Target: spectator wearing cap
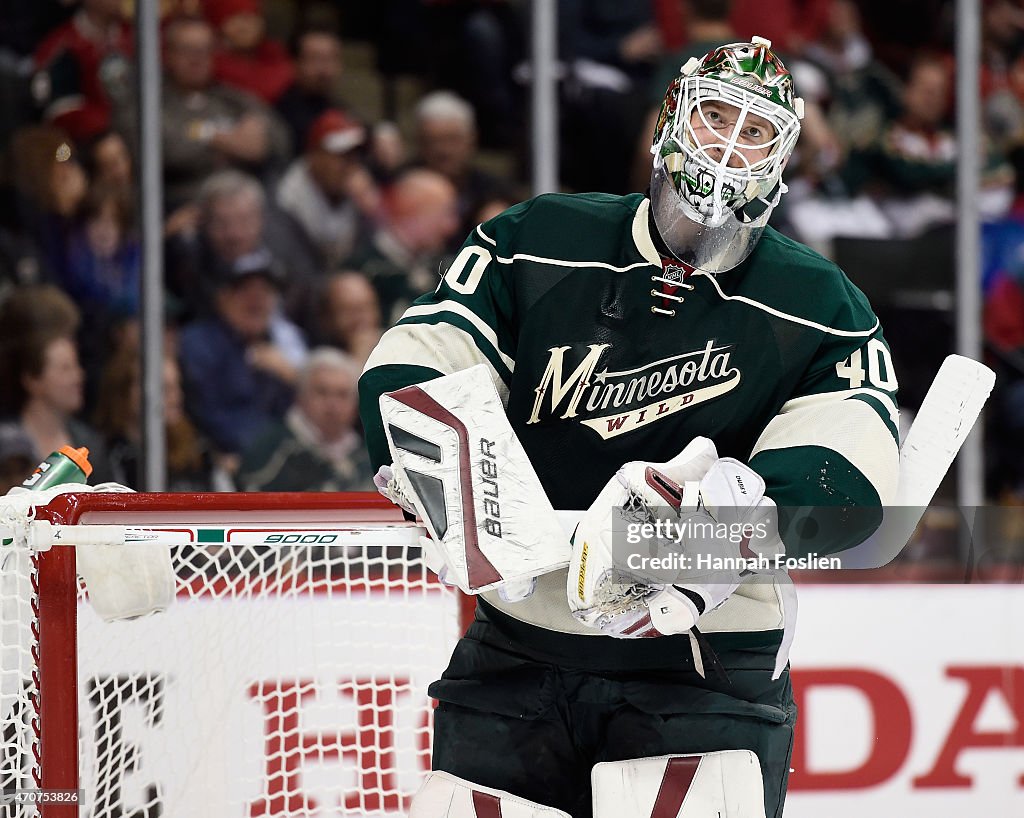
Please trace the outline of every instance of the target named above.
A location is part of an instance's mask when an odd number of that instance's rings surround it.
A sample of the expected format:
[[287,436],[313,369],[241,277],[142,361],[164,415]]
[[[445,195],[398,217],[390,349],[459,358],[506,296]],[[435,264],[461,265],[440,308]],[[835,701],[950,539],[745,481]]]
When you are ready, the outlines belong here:
[[348,264],[368,276],[377,292],[386,325],[394,324],[418,296],[436,287],[440,270],[445,260],[452,258],[448,248],[459,227],[456,189],[446,177],[435,171],[424,168],[412,168],[401,173],[385,194],[379,224],[370,238],[356,250]]
[[291,131],[293,145],[298,148],[307,144],[308,133],[314,121],[329,109],[345,109],[339,94],[343,72],[342,45],[340,38],[334,31],[324,28],[310,28],[300,32],[294,39],[295,76],[292,83],[277,100],[275,108]]
[[215,315],[191,323],[182,329],[180,340],[180,357],[187,406],[200,431],[208,437],[220,453],[234,455],[244,450],[267,423],[284,415],[291,403],[296,374],[306,354],[301,331],[282,316],[280,309],[281,274],[257,255],[243,256],[219,276],[214,297]]
[[353,359],[335,349],[324,347],[313,350],[299,377],[295,402],[282,420],[268,425],[244,453],[237,481],[239,488],[246,491],[339,491],[372,490],[372,469],[361,437],[357,430],[357,384],[360,368]]
[[473,107],[465,100],[450,91],[435,91],[423,97],[415,108],[416,134],[420,164],[445,176],[457,189],[460,228],[455,237],[459,241],[475,227],[474,215],[486,201],[497,198],[515,199],[509,185],[498,177],[481,169],[474,164],[477,148],[477,127]]
[[217,282],[235,269],[238,263],[261,265],[275,269],[284,283],[285,307],[289,314],[298,315],[306,308],[312,281],[322,267],[322,261],[302,230],[288,214],[269,208],[263,188],[255,178],[234,169],[215,173],[205,181],[197,196],[197,232],[175,235],[167,241],[167,277],[169,291],[178,300],[186,318],[209,314]]
[[226,85],[254,94],[270,105],[274,104],[293,80],[295,71],[291,58],[281,43],[267,36],[261,0],[208,0],[205,4],[207,18],[219,33],[222,47],[215,56],[214,71],[216,78]]
[[372,177],[362,161],[361,151],[366,141],[366,129],[341,111],[329,110],[318,118],[310,131],[305,152],[289,167],[277,189],[276,199],[279,207],[295,219],[319,250],[328,267],[334,267],[349,256],[360,239],[370,228],[371,212],[378,197]]
[[0,426],[0,494],[5,494],[13,487],[21,484],[29,475],[34,467],[42,458],[36,450],[33,441],[16,422],[2,422]]
[[170,22],[166,28],[164,53],[165,77],[162,112],[165,194],[165,204],[168,211],[174,210],[193,198],[204,180],[216,170],[234,167],[257,173],[266,173],[283,164],[290,150],[288,132],[277,116],[255,96],[215,81],[213,71],[215,36],[210,24],[201,18],[180,18]]

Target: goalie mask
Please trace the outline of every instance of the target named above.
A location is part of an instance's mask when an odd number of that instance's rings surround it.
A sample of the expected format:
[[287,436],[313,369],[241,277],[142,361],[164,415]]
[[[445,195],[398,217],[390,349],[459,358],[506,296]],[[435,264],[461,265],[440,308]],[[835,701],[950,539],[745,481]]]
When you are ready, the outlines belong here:
[[701,59],[691,59],[669,87],[661,108],[651,152],[654,156],[651,184],[652,214],[659,233],[673,256],[702,271],[716,273],[735,268],[752,252],[785,188],[780,177],[798,138],[804,102],[795,96],[792,76],[764,38],[754,37],[751,42],[720,46]]

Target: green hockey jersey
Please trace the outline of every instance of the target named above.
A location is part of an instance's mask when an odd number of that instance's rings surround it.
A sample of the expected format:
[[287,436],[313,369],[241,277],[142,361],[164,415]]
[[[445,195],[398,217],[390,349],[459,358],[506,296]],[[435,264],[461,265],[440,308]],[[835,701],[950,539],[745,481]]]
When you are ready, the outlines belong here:
[[[643,195],[550,194],[524,202],[476,228],[432,294],[423,295],[384,336],[367,363],[359,385],[362,417],[374,466],[391,461],[377,408],[380,394],[480,363],[486,363],[511,421],[555,509],[586,509],[615,471],[628,460],[667,461],[699,434],[714,440],[720,456],[740,459],[764,477],[768,495],[782,508],[827,506],[879,508],[878,516],[858,514],[858,525],[842,526],[824,543],[819,535],[810,547],[794,533],[782,532],[789,553],[838,551],[861,542],[880,518],[880,505],[894,497],[898,469],[896,379],[879,323],[863,295],[833,263],[768,228],[752,254],[739,267],[718,276],[687,270],[660,256],[650,231],[649,202]],[[729,615],[743,606],[732,599],[701,619],[717,618],[724,629],[769,628],[781,624],[780,600],[761,585],[746,592],[773,610]],[[578,631],[567,611],[528,614],[522,604],[501,608],[547,627]],[[538,590],[563,597],[555,577]]]

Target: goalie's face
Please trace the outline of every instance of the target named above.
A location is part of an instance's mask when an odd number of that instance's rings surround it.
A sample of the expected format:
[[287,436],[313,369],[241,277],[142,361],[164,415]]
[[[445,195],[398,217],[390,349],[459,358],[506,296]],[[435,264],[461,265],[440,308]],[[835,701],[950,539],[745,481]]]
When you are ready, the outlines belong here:
[[651,185],[652,213],[662,238],[677,259],[707,272],[721,272],[737,266],[751,253],[783,191],[782,174],[799,135],[802,104],[793,94],[792,77],[765,41],[755,37],[751,43],[738,43],[716,49],[702,59],[690,61],[666,91],[651,151],[654,156]]
[[720,100],[709,100],[695,106],[690,118],[688,134],[696,151],[704,154],[717,163],[732,168],[752,167],[760,164],[770,156],[775,145],[776,128],[768,119],[751,112],[744,112],[736,106]]
[[799,120],[795,113],[746,89],[721,80],[698,76],[682,78],[676,89],[670,89],[677,97],[655,144],[654,172],[664,169],[682,199],[694,211],[692,217],[710,227],[720,226],[733,216],[744,223],[754,221],[775,199],[780,189],[782,175],[799,133]]

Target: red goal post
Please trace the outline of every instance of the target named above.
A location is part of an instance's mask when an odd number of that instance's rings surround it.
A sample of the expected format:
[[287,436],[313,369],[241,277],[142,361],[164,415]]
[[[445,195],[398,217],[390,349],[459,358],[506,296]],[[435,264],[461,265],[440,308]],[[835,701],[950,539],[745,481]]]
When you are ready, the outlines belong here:
[[[1,817],[41,815],[45,818],[208,814],[222,816],[384,815],[401,813],[429,765],[431,709],[425,686],[441,673],[473,603],[437,582],[422,566],[414,528],[395,507],[374,493],[62,494],[35,513],[55,525],[118,525],[148,529],[171,545],[176,579],[176,600],[168,610],[132,621],[104,623],[90,608],[75,566],[75,549],[60,544],[38,553],[4,540],[0,666],[1,790],[83,791],[82,810],[70,803],[0,805]],[[123,547],[147,547],[138,540]]]

